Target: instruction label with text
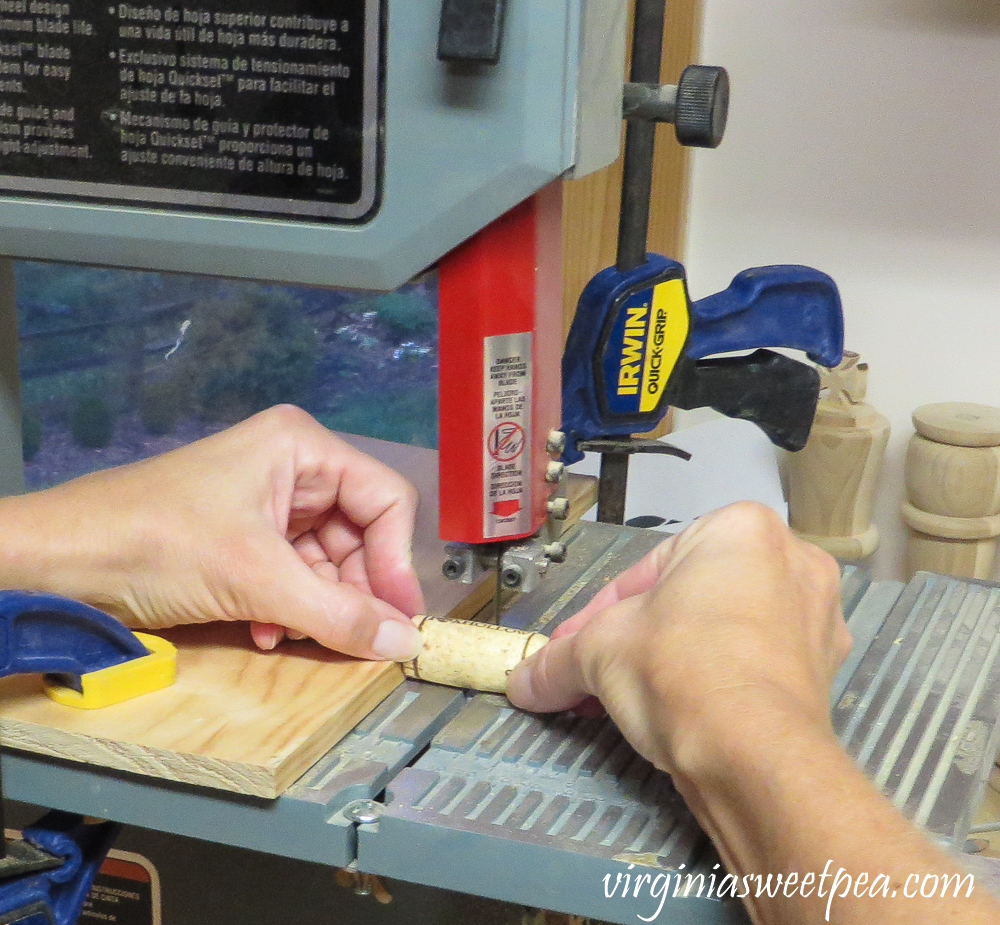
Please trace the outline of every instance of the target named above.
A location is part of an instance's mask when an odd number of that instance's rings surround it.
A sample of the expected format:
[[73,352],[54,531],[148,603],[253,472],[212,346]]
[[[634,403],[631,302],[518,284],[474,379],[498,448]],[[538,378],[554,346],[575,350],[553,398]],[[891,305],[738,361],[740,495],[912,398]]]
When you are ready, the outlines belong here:
[[160,204],[331,220],[361,220],[375,208],[378,189],[381,1],[377,0],[161,0],[129,2],[107,0],[0,0],[0,189],[99,201]]

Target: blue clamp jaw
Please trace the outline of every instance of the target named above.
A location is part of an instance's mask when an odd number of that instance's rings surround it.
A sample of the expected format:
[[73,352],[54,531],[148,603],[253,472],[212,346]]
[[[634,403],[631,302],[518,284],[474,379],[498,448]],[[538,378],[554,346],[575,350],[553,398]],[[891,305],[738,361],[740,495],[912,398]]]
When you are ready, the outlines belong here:
[[77,601],[54,595],[25,591],[0,591],[0,676],[28,673],[41,673],[61,676],[68,686],[81,691],[83,675],[149,655],[149,650],[137,636],[108,614]]
[[40,672],[46,676],[46,693],[57,702],[87,709],[108,706],[172,684],[175,677],[176,653],[172,644],[160,637],[133,633],[108,614],[82,603],[55,595],[12,590],[0,592],[0,676]]
[[[777,266],[749,269],[737,275],[727,289],[692,304],[681,263],[650,253],[642,266],[623,272],[611,267],[596,275],[582,293],[563,357],[563,430],[568,437],[564,460],[571,463],[582,457],[576,443],[598,437],[627,435],[655,428],[670,405],[686,409],[707,406],[757,423],[777,445],[795,450],[805,443],[818,395],[818,374],[809,366],[760,348],[773,347],[799,349],[820,366],[836,366],[843,352],[843,319],[838,291],[830,276],[804,266]],[[723,352],[757,350],[748,357],[707,359]]]
[[[47,693],[58,702],[87,708],[108,705],[173,683],[176,656],[172,644],[155,636],[136,635],[106,613],[79,602],[49,594],[0,590],[0,677],[25,673],[44,673]],[[113,823],[87,825],[79,816],[53,811],[23,833],[23,839],[9,843],[0,862],[0,921],[23,925],[75,925],[94,878],[120,827]],[[0,812],[0,839],[4,836]]]

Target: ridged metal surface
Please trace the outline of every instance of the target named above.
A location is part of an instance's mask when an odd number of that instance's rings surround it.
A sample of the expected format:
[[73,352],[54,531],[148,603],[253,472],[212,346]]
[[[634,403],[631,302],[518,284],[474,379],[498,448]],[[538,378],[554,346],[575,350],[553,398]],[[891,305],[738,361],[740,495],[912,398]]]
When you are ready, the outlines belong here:
[[[634,752],[610,720],[530,715],[514,709],[504,697],[478,694],[434,739],[425,755],[394,779],[387,794],[387,813],[395,818],[561,849],[571,852],[674,870],[681,868],[693,873],[709,870],[719,860],[668,777]],[[549,583],[534,610],[538,623],[550,627],[577,609],[605,580],[605,567],[614,574],[623,567],[619,557],[638,558],[640,550],[604,549],[606,526],[588,524],[579,543],[593,554],[594,567],[580,570],[585,581],[566,576],[566,592]],[[849,615],[860,607],[871,621],[872,600],[866,594],[870,581],[863,570],[848,566],[841,577],[842,598]],[[882,622],[899,593],[875,599],[877,624]],[[522,605],[517,615],[525,628],[536,628],[528,616],[530,605]],[[648,533],[640,539],[644,551],[650,543]]]
[[834,726],[846,747],[869,776],[910,819],[933,834],[960,846],[967,834],[970,816],[982,797],[997,750],[1000,707],[1000,587],[984,582],[975,582],[920,573],[910,582],[885,620],[833,709]]
[[371,797],[380,792],[392,775],[418,752],[429,737],[459,711],[463,701],[461,693],[451,688],[423,685],[408,680],[394,691],[333,749],[327,753],[285,792],[293,800],[322,804],[330,812],[354,799]]
[[431,748],[415,767],[404,770],[391,785],[392,814],[412,820],[425,820],[463,830],[484,832],[611,859],[630,860],[642,856],[645,862],[673,868],[704,852],[708,844],[667,777],[635,753],[608,719],[533,717],[513,709],[504,698],[480,694],[435,739]]

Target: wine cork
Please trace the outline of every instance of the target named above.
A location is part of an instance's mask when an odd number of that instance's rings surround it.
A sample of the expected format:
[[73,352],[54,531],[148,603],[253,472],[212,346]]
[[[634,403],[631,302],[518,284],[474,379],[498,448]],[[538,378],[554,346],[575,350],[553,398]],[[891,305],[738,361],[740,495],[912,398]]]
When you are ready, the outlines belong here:
[[424,616],[416,618],[416,624],[424,639],[424,646],[417,658],[402,665],[404,673],[411,677],[451,686],[488,692],[505,693],[508,673],[521,661],[539,650],[549,639],[543,634],[483,623],[459,620],[447,620]]

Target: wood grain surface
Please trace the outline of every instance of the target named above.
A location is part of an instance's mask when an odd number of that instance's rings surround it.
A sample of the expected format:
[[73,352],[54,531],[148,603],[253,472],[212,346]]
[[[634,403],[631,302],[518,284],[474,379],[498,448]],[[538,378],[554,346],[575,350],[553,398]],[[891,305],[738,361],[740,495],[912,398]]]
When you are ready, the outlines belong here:
[[833,370],[820,370],[825,395],[820,399],[807,444],[800,452],[786,454],[786,468],[790,525],[797,535],[837,557],[855,559],[870,556],[878,545],[878,530],[872,522],[872,510],[889,434],[889,421],[865,401],[868,368],[853,351],[845,351],[842,363]]
[[[173,686],[100,711],[81,710],[56,704],[42,693],[40,675],[0,678],[0,740],[8,747],[176,782],[211,787],[258,797],[277,797],[404,679],[399,664],[363,661],[326,650],[311,640],[284,641],[272,652],[257,651],[244,624],[211,624],[176,628],[162,633],[178,646],[178,680]],[[414,543],[414,559],[425,593],[428,614],[470,617],[493,597],[488,581],[472,588],[442,578],[443,544],[437,537],[437,455],[435,451],[351,436],[349,441],[408,475],[422,492]],[[596,496],[595,480],[577,476],[571,486],[574,514],[592,505]]]
[[273,652],[260,652],[253,647],[244,624],[212,624],[177,628],[162,633],[178,646],[178,677],[174,686],[101,710],[82,710],[56,704],[42,693],[40,675],[24,675],[0,679],[0,733],[4,746],[162,779],[228,790],[260,797],[276,797],[399,684],[403,673],[396,663],[368,662],[331,652],[310,641],[284,642]]

